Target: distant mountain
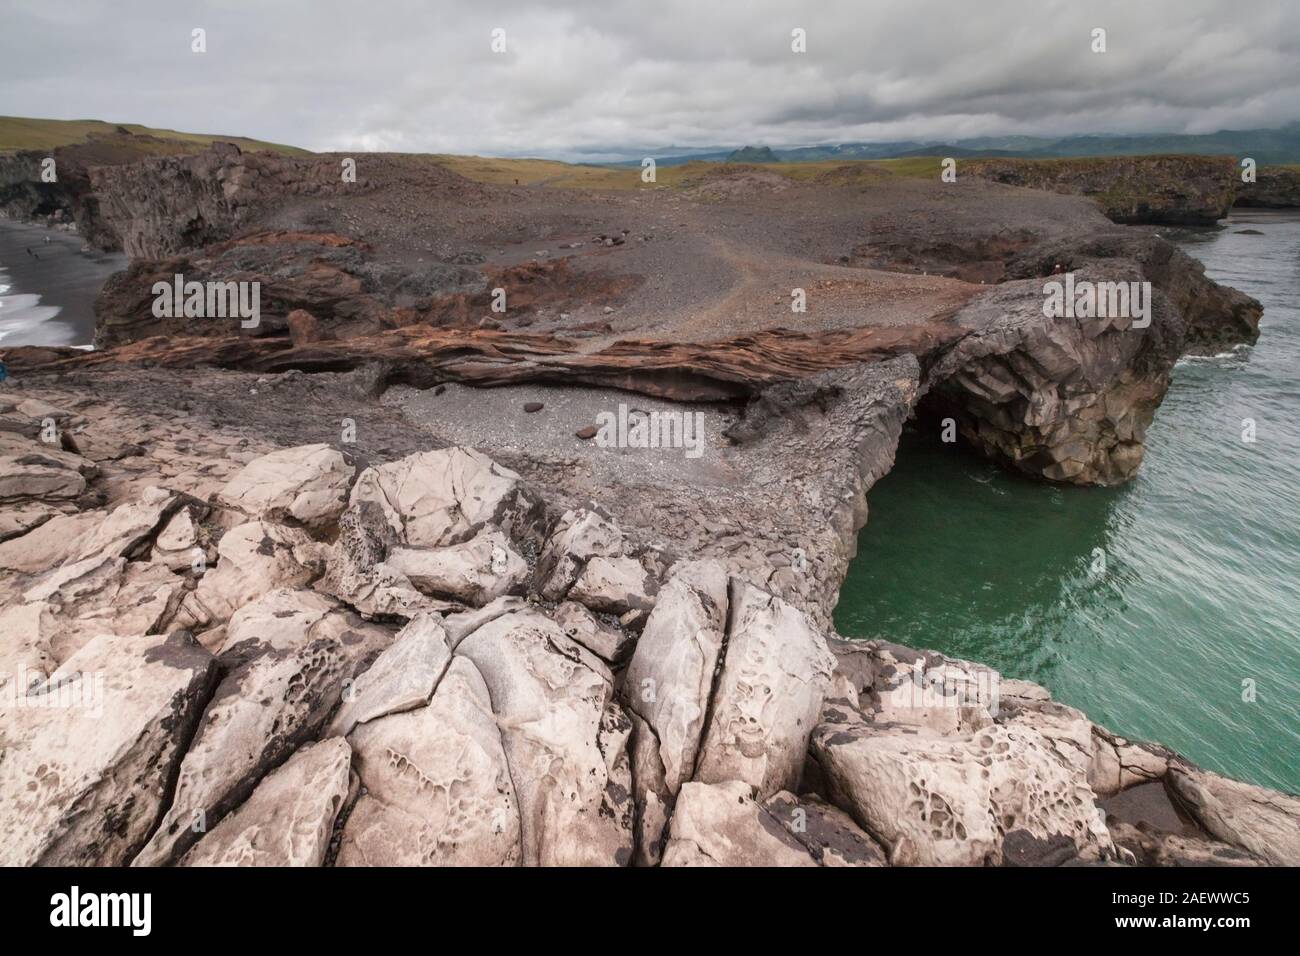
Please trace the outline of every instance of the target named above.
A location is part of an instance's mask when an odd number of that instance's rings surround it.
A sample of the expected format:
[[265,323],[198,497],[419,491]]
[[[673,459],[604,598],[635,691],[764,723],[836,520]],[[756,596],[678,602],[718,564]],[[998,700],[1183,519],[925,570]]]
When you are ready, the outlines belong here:
[[758,147],[746,146],[727,155],[726,162],[741,163],[774,163],[780,161],[770,147]]
[[[797,147],[746,146],[731,152],[682,150],[674,155],[654,157],[660,166],[677,165],[692,161],[777,162],[803,162],[886,159],[936,155],[971,158],[1064,158],[1096,156],[1173,154],[1178,155],[1223,155],[1254,158],[1261,165],[1300,164],[1300,121],[1275,129],[1223,130],[1209,134],[1083,135],[1055,138],[1016,135],[980,137],[951,141],[925,140],[878,142],[857,142]],[[638,159],[609,165],[636,165]]]

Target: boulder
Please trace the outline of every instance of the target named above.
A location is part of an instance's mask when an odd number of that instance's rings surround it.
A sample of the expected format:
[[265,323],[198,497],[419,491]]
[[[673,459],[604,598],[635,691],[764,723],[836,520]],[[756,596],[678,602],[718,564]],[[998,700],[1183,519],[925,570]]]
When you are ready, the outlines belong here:
[[128,562],[124,559],[99,556],[63,566],[43,576],[21,596],[24,602],[46,604],[52,615],[45,637],[56,659],[63,661],[93,638],[107,634],[125,635],[160,632],[169,625],[185,593],[183,580],[164,567],[143,562]]
[[345,620],[348,616],[335,601],[309,590],[298,588],[277,588],[244,605],[232,615],[225,628],[224,639],[217,653],[230,666],[271,650],[293,651],[320,637],[333,636],[321,623],[335,617]]
[[19,537],[12,538],[0,544],[0,570],[32,574],[48,571],[69,560],[78,550],[79,541],[103,520],[104,512],[84,512],[67,515],[58,514]]
[[596,557],[617,557],[623,554],[624,534],[604,515],[594,510],[569,510],[563,514],[552,531],[539,558],[537,576],[540,596],[549,601],[561,601],[577,580],[587,562]]
[[353,507],[365,502],[375,502],[400,543],[417,548],[439,547],[466,541],[489,523],[508,534],[527,506],[522,499],[520,477],[475,450],[455,447],[415,454],[398,461],[368,468],[361,474],[351,492],[350,503]]
[[620,627],[602,621],[584,606],[575,602],[567,601],[558,606],[553,613],[554,618],[568,636],[594,653],[608,663],[620,663],[630,656],[636,643],[635,637]]
[[509,540],[497,530],[488,530],[480,533],[469,541],[444,547],[428,549],[395,548],[389,555],[385,563],[388,568],[404,576],[421,592],[435,597],[448,598],[479,606],[520,588],[528,576],[529,570],[524,560],[511,548]]
[[645,625],[623,679],[622,697],[634,717],[633,765],[639,825],[638,861],[647,866],[656,862],[663,823],[682,784],[692,777],[705,722],[712,682],[725,637],[728,605],[728,581],[725,569],[718,561],[679,565],[669,579]]
[[999,710],[1001,677],[994,669],[964,661],[954,660],[933,652],[915,650],[886,642],[870,642],[873,679],[860,696],[861,708],[877,723],[894,722],[926,727],[942,733],[975,730],[992,722]]
[[24,691],[33,684],[43,684],[47,676],[57,668],[57,660],[53,654],[52,637],[56,628],[52,606],[46,602],[35,602],[0,608],[0,691],[4,691],[12,681],[16,682],[8,692],[17,693]]
[[352,751],[344,739],[336,737],[300,748],[285,764],[266,777],[243,805],[228,816],[186,853],[179,866],[234,866],[319,867],[325,860],[336,818],[348,795]]
[[173,775],[215,678],[215,661],[187,635],[182,633],[171,636],[107,636],[91,641],[50,677],[42,694],[0,703],[0,865],[123,866],[143,843],[160,814]]
[[597,556],[587,562],[567,595],[570,600],[577,601],[596,611],[620,615],[633,611],[648,611],[653,607],[658,588],[655,578],[635,557],[609,557]]
[[327,733],[345,736],[357,725],[388,715],[424,706],[429,701],[451,660],[451,652],[441,622],[435,615],[421,614],[411,620],[375,661],[344,693],[342,703]]
[[217,565],[204,573],[196,589],[185,597],[177,617],[186,626],[201,629],[226,622],[236,610],[277,588],[297,588],[308,584],[320,574],[324,555],[322,547],[310,539],[302,530],[262,521],[251,521],[237,526],[226,532],[219,542]]
[[337,866],[396,866],[441,865],[516,866],[522,858],[519,806],[488,689],[471,660],[458,656],[454,658],[427,705],[357,725],[349,737],[356,752],[356,765],[365,789],[344,825]]
[[744,779],[763,799],[781,790],[796,790],[810,737],[817,722],[836,662],[821,636],[804,614],[786,602],[734,577],[730,584],[729,609],[730,631],[694,778],[705,783]]
[[201,557],[204,564],[216,554],[206,547],[206,536],[200,523],[204,515],[192,505],[183,507],[168,519],[154,540],[151,557],[154,562],[162,564],[177,572],[188,572],[194,569],[196,561]]
[[217,495],[222,505],[244,512],[251,517],[279,521],[291,520],[313,528],[326,525],[337,519],[347,502],[348,491],[354,470],[341,453],[324,443],[283,449],[254,459],[233,477]]
[[44,456],[20,456],[6,455],[0,457],[0,502],[11,502],[31,499],[52,501],[76,499],[86,490],[86,480],[77,468],[69,468]]
[[813,736],[812,748],[833,803],[848,811],[863,828],[887,848],[892,865],[981,865],[1002,863],[1004,840],[1014,833],[1040,843],[1063,839],[1072,844],[1071,853],[1093,859],[1113,854],[1113,846],[1083,769],[1060,756],[1051,740],[1028,726],[993,725],[971,733],[943,734],[924,726],[872,724],[845,708],[829,708]]
[[73,562],[99,557],[133,557],[148,551],[148,546],[154,535],[171,515],[180,507],[181,499],[176,495],[159,487],[146,487],[139,498],[120,505],[104,517],[98,524],[79,540],[69,559]]
[[565,635],[556,623],[535,612],[524,611],[496,618],[462,640],[455,651],[473,661],[485,681],[499,726],[517,795],[521,820],[523,860],[526,865],[624,865],[631,861],[633,848],[631,774],[626,747],[631,724],[612,699],[612,676],[602,661]]
[[807,848],[797,840],[753,798],[751,787],[741,780],[714,784],[690,782],[683,785],[677,797],[661,865],[666,867],[689,866],[787,866],[804,867],[817,865]]
[[762,805],[765,812],[784,826],[789,834],[804,847],[819,865],[837,867],[888,866],[888,861],[883,849],[842,810],[813,795],[796,796],[785,790],[772,796]]
[[461,609],[459,604],[429,597],[419,592],[405,575],[384,563],[390,551],[398,545],[398,534],[389,525],[385,509],[376,502],[367,500],[350,506],[339,519],[339,536],[328,554],[325,574],[317,585],[318,589],[346,602],[367,618],[408,620],[422,612],[438,612]]
[[317,736],[340,698],[345,680],[354,677],[355,668],[375,647],[364,641],[348,642],[322,637],[294,650],[271,650],[237,667],[220,683],[181,765],[172,805],[149,843],[135,859],[134,865],[166,865],[180,856],[203,834],[247,798],[260,779],[285,760],[299,745]]

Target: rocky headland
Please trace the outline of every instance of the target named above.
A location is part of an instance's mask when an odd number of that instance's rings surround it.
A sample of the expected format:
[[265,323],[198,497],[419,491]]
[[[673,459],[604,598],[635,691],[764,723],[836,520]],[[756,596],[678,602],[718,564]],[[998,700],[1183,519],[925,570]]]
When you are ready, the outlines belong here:
[[[357,183],[337,183],[337,157],[255,157],[224,148],[92,171],[97,211],[136,258],[100,295],[96,350],[10,348],[0,407],[0,674],[0,851],[8,864],[565,865],[1294,864],[1300,860],[1300,799],[1219,777],[1156,745],[1127,741],[1013,675],[888,643],[840,641],[830,619],[874,482],[890,469],[905,421],[951,422],[970,447],[1033,478],[1075,484],[1118,484],[1133,477],[1174,361],[1187,351],[1254,339],[1261,309],[1150,231],[1112,224],[1088,199],[970,179],[954,184],[848,176],[775,188],[761,175],[644,191],[590,191],[472,182],[427,157],[360,156]],[[198,280],[259,282],[261,322],[154,317],[151,286],[178,272]],[[1079,280],[1151,283],[1150,318],[1045,315],[1043,282],[1070,272]],[[702,452],[605,446],[585,436],[621,403],[635,412],[703,416]]]

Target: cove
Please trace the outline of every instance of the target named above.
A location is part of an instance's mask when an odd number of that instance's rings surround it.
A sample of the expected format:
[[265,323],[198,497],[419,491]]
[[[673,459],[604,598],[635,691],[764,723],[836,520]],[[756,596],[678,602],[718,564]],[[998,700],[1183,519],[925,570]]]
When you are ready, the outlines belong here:
[[[894,469],[868,493],[870,514],[835,610],[836,628],[846,638],[883,638],[987,664],[1009,677],[1033,680],[1118,734],[1162,742],[1209,769],[1288,791],[1300,791],[1300,420],[1300,309],[1300,214],[1241,211],[1221,229],[1182,232],[1172,238],[1206,264],[1209,275],[1259,298],[1266,306],[1258,345],[1215,358],[1183,360],[1148,433],[1146,454],[1136,480],[1115,489],[1052,486],[1012,474],[962,448],[941,443],[938,427],[927,425],[905,429]],[[1257,422],[1258,441],[1242,443],[1242,421]],[[1105,570],[1096,571],[1094,548],[1104,553]]]

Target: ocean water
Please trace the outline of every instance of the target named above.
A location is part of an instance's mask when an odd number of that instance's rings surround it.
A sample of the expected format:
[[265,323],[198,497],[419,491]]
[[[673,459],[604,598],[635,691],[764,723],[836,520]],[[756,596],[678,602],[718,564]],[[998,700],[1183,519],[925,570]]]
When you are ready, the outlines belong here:
[[89,346],[93,340],[94,327],[93,302],[109,275],[126,267],[126,257],[119,253],[106,253],[88,249],[78,235],[19,222],[0,220],[0,346],[45,345]]
[[[844,636],[887,639],[993,665],[1006,676],[1033,680],[1118,734],[1162,742],[1209,769],[1291,792],[1300,792],[1300,214],[1260,210],[1236,213],[1222,229],[1181,232],[1172,238],[1206,264],[1208,275],[1258,298],[1266,307],[1258,343],[1217,358],[1182,360],[1148,435],[1148,449],[1138,478],[1120,490],[1056,487],[1015,476],[929,434],[906,431],[894,469],[868,495],[870,515],[836,609],[836,626]],[[1242,441],[1243,419],[1254,419],[1256,442]]]

